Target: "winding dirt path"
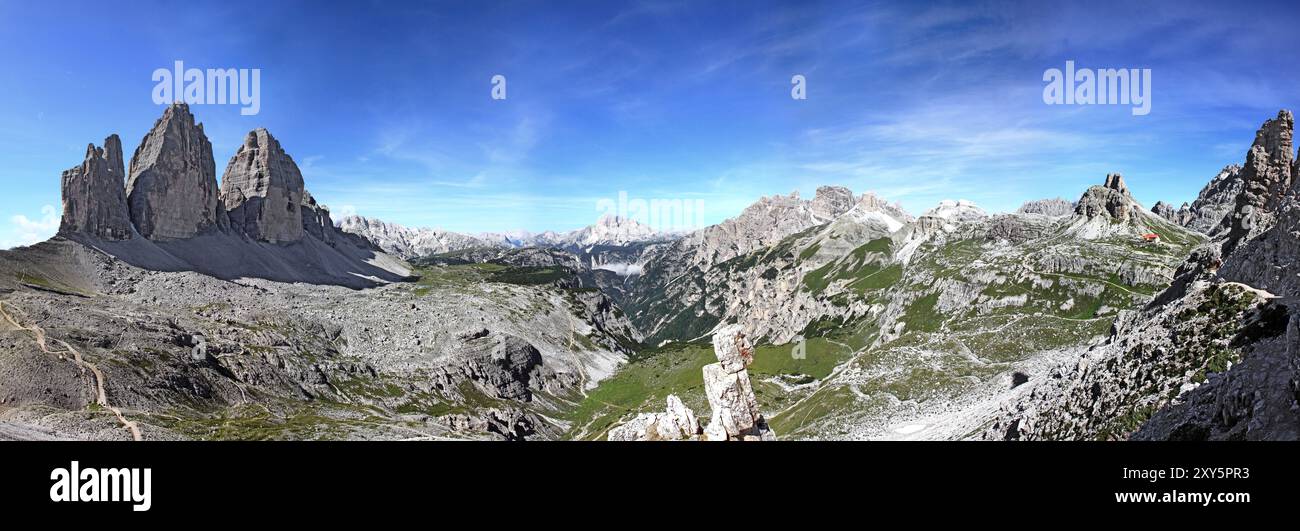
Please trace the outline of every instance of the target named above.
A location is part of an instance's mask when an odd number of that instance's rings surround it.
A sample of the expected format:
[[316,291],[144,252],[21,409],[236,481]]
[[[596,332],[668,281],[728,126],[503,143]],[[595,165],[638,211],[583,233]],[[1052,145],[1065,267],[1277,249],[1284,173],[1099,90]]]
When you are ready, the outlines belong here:
[[10,314],[4,308],[4,303],[0,301],[0,316],[12,326],[18,330],[31,333],[38,347],[45,353],[59,356],[61,360],[66,355],[71,355],[83,374],[88,370],[93,374],[95,381],[95,403],[112,412],[120,423],[131,433],[133,440],[138,441],[142,440],[141,433],[136,423],[126,419],[121,410],[111,405],[107,400],[104,386],[105,378],[102,372],[95,364],[85,361],[79,352],[65,341],[56,338],[52,339],[65,350],[59,351],[50,350],[45,332],[41,327],[34,324],[26,326],[22,325]]

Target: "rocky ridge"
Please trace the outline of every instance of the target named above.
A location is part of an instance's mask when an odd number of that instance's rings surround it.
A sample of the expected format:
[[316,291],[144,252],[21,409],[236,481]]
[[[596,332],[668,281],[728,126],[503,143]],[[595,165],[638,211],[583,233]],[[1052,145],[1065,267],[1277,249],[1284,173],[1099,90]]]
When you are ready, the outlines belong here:
[[[1109,336],[1077,362],[1057,368],[1038,384],[1026,386],[1023,396],[1005,408],[983,437],[1006,439],[1294,439],[1300,436],[1300,410],[1296,389],[1300,389],[1300,362],[1294,347],[1300,322],[1291,305],[1300,286],[1293,268],[1300,253],[1296,213],[1300,198],[1289,176],[1294,174],[1291,113],[1284,111],[1261,127],[1241,169],[1242,191],[1213,233],[1216,237],[1191,253],[1178,270],[1171,286],[1158,294],[1145,308],[1122,315]],[[1207,190],[1222,190],[1233,172],[1230,167],[1207,186]],[[1214,204],[1228,203],[1219,197]]]
[[1021,214],[1035,214],[1053,217],[1067,216],[1073,213],[1075,209],[1075,204],[1071,202],[1058,197],[1058,198],[1028,201],[1018,208],[1016,213]]
[[[884,212],[850,212],[704,270],[684,267],[689,237],[654,252],[623,304],[653,344],[675,353],[669,341],[690,342],[734,324],[744,328],[768,361],[783,370],[766,365],[754,389],[776,408],[769,421],[787,438],[916,438],[964,436],[989,417],[989,400],[1001,400],[1012,371],[1033,371],[1104,335],[1122,310],[1140,307],[1174,279],[1176,266],[1203,237],[1148,213],[1130,197],[1121,177],[1109,175],[1103,184],[1085,192],[1079,203],[1101,205],[1097,208],[1070,209],[1058,217],[1036,212],[989,215],[968,202],[949,201],[917,219]],[[800,349],[834,369],[813,369],[791,354]],[[972,412],[973,424],[957,423],[948,407]],[[1080,237],[1080,228],[1093,223],[1107,228],[1090,238]],[[688,404],[705,398],[688,393],[679,396]],[[1160,232],[1156,242],[1143,237],[1154,229]],[[882,201],[859,201],[869,211]]]
[[385,251],[407,260],[427,256],[483,247],[506,248],[506,245],[496,240],[488,240],[437,229],[422,228],[414,229],[376,219],[355,215],[351,215],[340,220],[339,227],[341,231],[364,237]]
[[1227,229],[1226,217],[1233,212],[1236,200],[1243,187],[1241,173],[1242,165],[1233,164],[1224,168],[1201,190],[1196,200],[1189,204],[1185,203],[1177,208],[1160,200],[1152,207],[1152,212],[1172,222],[1212,237],[1218,236],[1220,232]]

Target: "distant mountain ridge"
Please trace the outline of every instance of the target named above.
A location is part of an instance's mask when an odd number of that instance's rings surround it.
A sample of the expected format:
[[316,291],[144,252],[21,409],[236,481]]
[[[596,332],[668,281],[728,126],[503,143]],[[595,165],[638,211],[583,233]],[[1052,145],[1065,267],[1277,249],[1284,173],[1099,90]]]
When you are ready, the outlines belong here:
[[592,225],[564,233],[549,231],[534,234],[524,231],[501,233],[482,233],[471,235],[432,228],[410,228],[376,219],[353,214],[340,220],[338,227],[341,231],[366,238],[382,249],[405,259],[409,259],[483,247],[503,248],[550,247],[580,252],[599,246],[623,246],[674,239],[676,235],[659,233],[648,226],[629,218],[610,215],[602,216]]

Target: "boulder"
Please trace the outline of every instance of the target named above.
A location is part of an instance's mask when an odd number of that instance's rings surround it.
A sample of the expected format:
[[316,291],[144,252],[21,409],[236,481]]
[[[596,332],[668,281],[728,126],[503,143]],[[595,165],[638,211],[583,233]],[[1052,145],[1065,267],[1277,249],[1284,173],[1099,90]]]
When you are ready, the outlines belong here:
[[694,439],[700,434],[700,426],[693,412],[675,395],[668,395],[666,412],[641,413],[626,423],[611,429],[606,437],[611,441],[669,441]]

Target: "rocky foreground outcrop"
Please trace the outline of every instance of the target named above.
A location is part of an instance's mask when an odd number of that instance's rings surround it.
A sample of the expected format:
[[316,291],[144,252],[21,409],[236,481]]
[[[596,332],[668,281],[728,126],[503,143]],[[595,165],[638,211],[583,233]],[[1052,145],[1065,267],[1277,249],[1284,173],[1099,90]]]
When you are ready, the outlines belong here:
[[612,428],[606,437],[611,441],[657,441],[700,440],[701,427],[695,415],[675,394],[667,397],[667,410],[662,412],[641,413],[622,425]]
[[104,142],[104,148],[97,148],[93,144],[88,146],[84,162],[79,166],[64,171],[61,179],[63,214],[59,230],[61,234],[84,233],[108,240],[126,240],[132,238],[134,232],[129,216],[123,188],[124,170],[121,142],[117,135],[110,135]]
[[758,405],[748,373],[747,368],[753,361],[753,347],[746,337],[740,325],[730,325],[720,329],[714,334],[712,342],[718,362],[703,366],[705,394],[712,411],[709,423],[702,429],[694,413],[674,395],[668,395],[666,412],[641,413],[628,422],[609,431],[608,439],[614,441],[698,440],[715,441],[773,441],[777,438],[768,425]]
[[1241,174],[1243,190],[1237,195],[1233,213],[1223,221],[1228,229],[1228,241],[1235,242],[1255,236],[1272,225],[1272,213],[1276,211],[1291,187],[1295,170],[1295,157],[1293,149],[1292,134],[1294,119],[1290,111],[1281,110],[1275,118],[1265,122],[1257,132],[1256,137],[1248,153]]
[[712,417],[704,432],[706,440],[721,441],[727,440],[744,441],[776,440],[759,408],[748,373],[746,369],[753,361],[753,346],[745,336],[740,325],[731,325],[719,329],[713,337],[713,347],[719,362],[704,366],[703,371],[706,396],[712,409]]
[[1126,312],[1115,324],[1110,335],[1070,367],[1060,367],[1033,385],[985,433],[986,437],[1004,439],[1074,439],[1293,440],[1300,436],[1300,314],[1295,307],[1300,288],[1296,267],[1300,260],[1300,192],[1293,178],[1296,171],[1292,142],[1293,115],[1284,109],[1260,128],[1240,172],[1241,192],[1228,202],[1224,196],[1238,178],[1232,166],[1226,169],[1201,193],[1202,206],[1232,204],[1212,233],[1214,239],[1193,251],[1176,273],[1172,285],[1139,312]]

